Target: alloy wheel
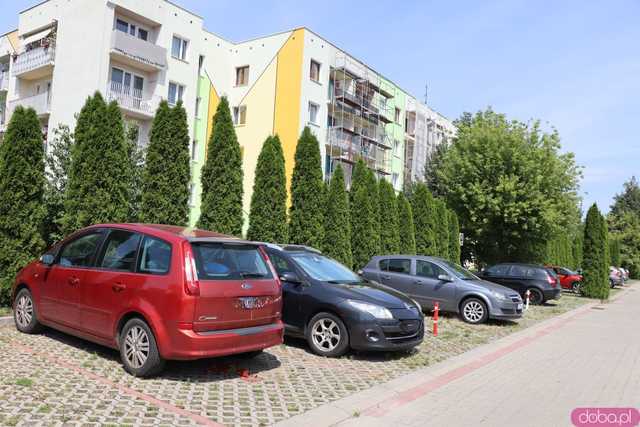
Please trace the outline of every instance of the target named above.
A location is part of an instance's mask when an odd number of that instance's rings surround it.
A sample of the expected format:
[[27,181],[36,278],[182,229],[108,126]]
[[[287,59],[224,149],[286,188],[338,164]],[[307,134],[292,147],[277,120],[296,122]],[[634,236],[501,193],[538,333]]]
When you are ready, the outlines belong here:
[[31,323],[33,316],[33,303],[29,295],[23,294],[18,300],[15,310],[16,310],[16,321],[20,327],[25,328]]
[[464,305],[463,312],[466,319],[470,322],[474,323],[478,322],[483,318],[485,309],[481,303],[477,301],[470,301]]
[[326,318],[321,318],[312,325],[312,338],[315,346],[323,352],[329,352],[335,349],[339,344],[341,340],[340,328],[332,319]]
[[149,337],[144,329],[139,326],[132,326],[126,334],[124,346],[125,351],[124,355],[128,363],[134,368],[139,368],[144,365],[149,355],[150,346],[149,343]]

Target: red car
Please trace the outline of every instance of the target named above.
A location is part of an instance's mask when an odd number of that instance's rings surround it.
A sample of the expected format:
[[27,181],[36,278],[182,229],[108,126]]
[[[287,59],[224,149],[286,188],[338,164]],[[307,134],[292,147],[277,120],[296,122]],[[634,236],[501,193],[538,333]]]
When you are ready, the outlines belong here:
[[151,376],[161,371],[166,359],[185,360],[259,351],[283,343],[282,302],[281,284],[261,245],[210,232],[174,226],[137,224],[107,224],[92,226],[79,231],[54,246],[37,261],[32,262],[18,273],[12,291],[15,325],[20,332],[35,333],[44,325],[119,350],[125,369],[135,376]]
[[563,289],[571,290],[576,293],[580,293],[580,287],[583,279],[582,275],[576,272],[564,267],[553,266],[549,266],[557,275],[560,281],[560,284]]

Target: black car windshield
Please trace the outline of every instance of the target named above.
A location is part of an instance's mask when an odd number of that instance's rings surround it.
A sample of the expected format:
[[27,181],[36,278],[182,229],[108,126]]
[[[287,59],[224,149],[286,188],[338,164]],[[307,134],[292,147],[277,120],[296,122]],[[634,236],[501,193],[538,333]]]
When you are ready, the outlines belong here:
[[361,281],[360,277],[343,265],[334,260],[318,254],[312,253],[297,253],[291,254],[291,258],[313,279],[326,282],[339,283],[352,283]]
[[457,264],[447,261],[443,261],[456,278],[463,280],[480,280],[479,278],[461,266]]

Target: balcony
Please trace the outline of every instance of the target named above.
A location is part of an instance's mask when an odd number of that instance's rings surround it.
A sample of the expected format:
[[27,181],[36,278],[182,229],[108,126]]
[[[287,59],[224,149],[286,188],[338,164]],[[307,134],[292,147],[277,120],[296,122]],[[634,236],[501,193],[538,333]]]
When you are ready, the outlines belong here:
[[9,74],[7,71],[4,71],[0,72],[0,92],[4,92],[8,90],[9,82]]
[[51,74],[54,66],[55,54],[55,46],[50,46],[46,47],[42,46],[20,53],[15,60],[12,66],[12,71],[14,76],[24,79],[31,80],[39,79]]
[[146,41],[118,30],[113,30],[111,40],[111,57],[124,63],[143,70],[152,72],[161,70],[166,68],[167,60],[167,53],[165,48]]
[[140,119],[149,119],[153,118],[160,101],[161,97],[143,97],[142,91],[137,89],[122,85],[121,83],[112,82],[108,85],[107,92],[107,101],[115,101],[119,104],[120,108],[133,117]]
[[8,112],[7,116],[8,120],[17,106],[20,105],[26,108],[33,108],[39,117],[45,117],[49,115],[50,111],[51,92],[47,91],[42,93],[26,97],[13,100],[8,102],[7,107]]

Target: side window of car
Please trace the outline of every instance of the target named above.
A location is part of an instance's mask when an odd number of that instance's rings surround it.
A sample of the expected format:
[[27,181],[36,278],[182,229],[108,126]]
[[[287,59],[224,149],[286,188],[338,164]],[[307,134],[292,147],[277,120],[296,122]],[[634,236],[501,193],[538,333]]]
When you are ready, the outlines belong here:
[[416,275],[422,277],[428,278],[437,279],[439,275],[446,275],[446,272],[436,264],[426,261],[420,260],[416,260]]
[[499,277],[503,277],[506,276],[507,272],[509,269],[509,265],[499,264],[501,265],[497,265],[487,268],[484,272],[489,276]]
[[88,267],[92,265],[93,259],[102,237],[102,232],[96,232],[94,233],[86,234],[66,244],[62,249],[60,253],[59,262],[60,265],[66,267]]
[[411,273],[411,259],[389,259],[385,261],[387,261],[386,268],[382,271],[387,271],[392,273],[407,274]]
[[149,274],[164,274],[169,273],[171,261],[171,245],[165,241],[151,237],[145,236],[141,245],[140,250],[139,263],[138,272]]
[[379,261],[379,270],[384,271],[388,271],[388,267],[389,261],[388,259],[384,259]]
[[139,234],[122,230],[112,230],[109,234],[103,247],[104,248],[97,264],[98,267],[114,270],[123,271],[134,271],[137,252],[141,236]]
[[526,267],[515,265],[513,265],[509,271],[508,276],[513,277],[530,277],[529,275],[529,271],[530,269]]
[[294,271],[294,270],[290,263],[283,257],[270,251],[269,257],[273,264],[279,277],[280,276],[285,273]]

